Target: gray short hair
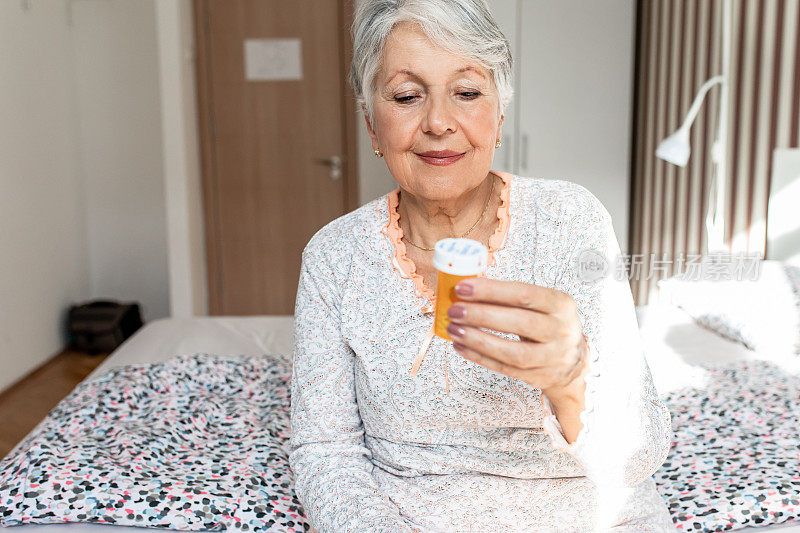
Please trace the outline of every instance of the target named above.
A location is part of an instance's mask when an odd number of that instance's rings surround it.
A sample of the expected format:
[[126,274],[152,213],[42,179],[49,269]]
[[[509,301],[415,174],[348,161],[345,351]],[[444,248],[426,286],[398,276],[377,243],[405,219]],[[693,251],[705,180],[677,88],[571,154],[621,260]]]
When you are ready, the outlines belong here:
[[359,105],[364,105],[371,121],[373,116],[373,105],[374,81],[379,69],[383,48],[392,29],[399,23],[407,21],[417,23],[431,41],[452,53],[471,57],[492,73],[499,98],[499,114],[503,113],[513,96],[512,61],[510,46],[493,17],[485,0],[360,0],[357,5],[351,31],[353,42],[353,56],[349,76],[349,80]]

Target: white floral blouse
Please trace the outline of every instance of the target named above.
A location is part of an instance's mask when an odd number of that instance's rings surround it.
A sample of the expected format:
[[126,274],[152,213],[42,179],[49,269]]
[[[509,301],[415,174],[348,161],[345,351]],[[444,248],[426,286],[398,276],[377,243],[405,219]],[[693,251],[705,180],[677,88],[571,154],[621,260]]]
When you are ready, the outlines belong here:
[[[463,359],[446,340],[431,335],[434,296],[407,257],[396,210],[399,188],[327,224],[314,235],[304,249],[295,312],[295,338],[292,390],[292,430],[290,459],[296,492],[313,527],[320,532],[361,531],[674,531],[669,514],[651,476],[666,458],[672,436],[669,413],[657,395],[643,353],[631,291],[620,261],[620,250],[607,209],[584,187],[568,181],[521,177],[493,170],[503,181],[498,228],[490,240],[489,278],[520,281],[562,290],[573,296],[590,349],[583,427],[574,443],[568,444],[545,396],[536,388]],[[425,356],[416,376],[408,375],[419,351]],[[589,269],[582,274],[576,269],[578,255]],[[488,330],[506,338],[519,340],[517,335]]]

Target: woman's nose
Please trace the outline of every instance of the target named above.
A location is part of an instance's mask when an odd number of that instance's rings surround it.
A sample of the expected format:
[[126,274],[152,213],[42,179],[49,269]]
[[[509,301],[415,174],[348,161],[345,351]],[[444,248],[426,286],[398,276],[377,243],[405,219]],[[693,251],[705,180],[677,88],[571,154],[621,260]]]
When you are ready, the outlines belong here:
[[449,103],[445,97],[430,97],[426,103],[425,112],[422,125],[424,132],[436,135],[442,135],[448,131],[454,132],[456,128],[455,123],[455,119],[451,111]]

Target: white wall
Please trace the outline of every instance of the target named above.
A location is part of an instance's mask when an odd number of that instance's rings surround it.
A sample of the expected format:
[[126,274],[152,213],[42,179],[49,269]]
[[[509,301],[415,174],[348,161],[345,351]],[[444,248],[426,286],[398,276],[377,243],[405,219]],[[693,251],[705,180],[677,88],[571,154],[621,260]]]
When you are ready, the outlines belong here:
[[0,0],[0,250],[0,384],[1,391],[58,353],[66,345],[66,310],[73,304],[97,297],[141,302],[145,321],[168,316],[170,303],[166,237],[167,233],[162,150],[158,43],[154,0]]
[[[159,63],[154,0],[72,0],[72,33],[75,53],[74,79],[77,89],[82,161],[85,185],[91,296],[141,302],[145,321],[169,315],[169,286],[167,262],[166,219],[162,154]],[[46,2],[34,2],[34,12]]]
[[0,251],[0,385],[3,389],[44,362],[63,347],[66,308],[73,302],[88,297],[90,285],[85,224],[85,205],[79,159],[78,117],[73,82],[73,56],[65,2],[35,2],[29,11],[23,11],[20,2],[4,1],[0,3]]
[[565,179],[582,185],[594,193],[609,211],[623,253],[627,252],[629,199],[631,128],[633,85],[635,6],[633,0],[605,0],[599,3],[580,0],[519,0],[521,9],[519,90],[517,108],[521,143],[527,140],[527,166],[522,145],[518,151],[519,173],[528,176]]
[[165,189],[168,238],[170,316],[185,317],[208,314],[207,277],[203,220],[196,88],[194,32],[192,21],[192,5],[190,0],[157,1],[156,10],[158,33],[162,122],[164,183]]

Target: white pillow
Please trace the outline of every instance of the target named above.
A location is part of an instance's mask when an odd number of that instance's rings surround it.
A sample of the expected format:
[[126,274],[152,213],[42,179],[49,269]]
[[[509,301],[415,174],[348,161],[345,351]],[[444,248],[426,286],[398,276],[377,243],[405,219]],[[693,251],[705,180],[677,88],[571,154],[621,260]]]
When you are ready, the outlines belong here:
[[744,276],[740,279],[709,279],[705,263],[699,274],[687,272],[658,282],[659,297],[683,309],[700,325],[724,337],[742,344],[748,348],[771,356],[800,355],[800,267],[782,261],[758,261],[757,276]]

